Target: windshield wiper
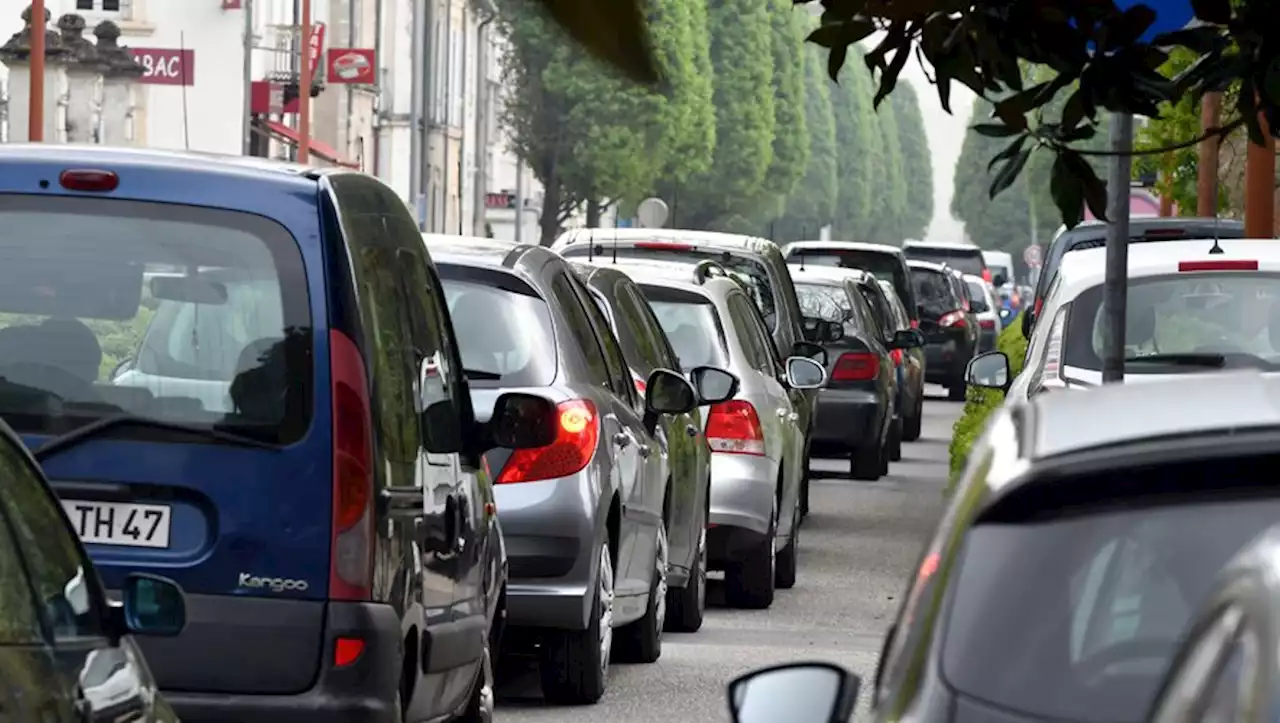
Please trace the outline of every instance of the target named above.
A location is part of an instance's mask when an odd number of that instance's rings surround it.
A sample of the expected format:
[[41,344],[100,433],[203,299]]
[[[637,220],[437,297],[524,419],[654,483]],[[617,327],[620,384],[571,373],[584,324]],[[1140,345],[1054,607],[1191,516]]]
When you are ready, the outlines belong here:
[[212,440],[235,446],[274,450],[281,448],[277,445],[243,435],[202,427],[125,413],[104,417],[52,438],[32,451],[35,458],[40,461],[55,453],[66,449],[117,426],[135,426],[180,433]]
[[1209,368],[1223,368],[1226,364],[1226,355],[1218,353],[1157,353],[1155,354],[1126,357],[1124,361],[1128,363],[1142,363],[1165,364],[1180,366],[1189,366]]
[[467,378],[473,380],[494,381],[503,379],[503,374],[482,370],[464,369],[464,373]]

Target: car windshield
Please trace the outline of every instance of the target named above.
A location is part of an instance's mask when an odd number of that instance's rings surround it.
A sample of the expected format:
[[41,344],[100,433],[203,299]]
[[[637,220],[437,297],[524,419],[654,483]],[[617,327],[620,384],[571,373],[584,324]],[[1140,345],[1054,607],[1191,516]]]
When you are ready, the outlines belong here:
[[503,273],[509,280],[501,284],[458,278],[452,272],[453,268],[442,264],[439,268],[446,300],[454,326],[464,369],[473,386],[531,387],[546,386],[553,383],[557,369],[557,359],[550,312],[546,303],[535,291],[514,277]]
[[[284,228],[265,218],[231,211],[117,200],[0,195],[0,388],[0,414],[21,434],[63,434],[108,416],[129,415],[204,428],[230,430],[265,442],[285,443],[299,439],[309,426],[313,372],[311,326],[306,278],[298,245]],[[131,428],[131,434],[164,433],[158,429]]]
[[822,319],[828,321],[843,321],[852,308],[847,296],[842,288],[826,285],[802,283],[797,283],[795,287],[802,314],[807,317]]
[[981,251],[975,247],[971,249],[921,246],[910,246],[903,249],[904,255],[909,259],[947,265],[964,273],[981,276],[983,271],[986,267]]
[[[629,246],[618,247],[617,256],[657,261],[672,261],[691,264],[704,260],[713,260],[730,272],[746,289],[760,310],[768,328],[772,331],[776,329],[777,317],[777,307],[771,282],[766,268],[762,262],[738,254],[692,249],[673,243],[671,249]],[[570,246],[565,255],[580,256],[586,254],[585,244],[576,247]],[[608,253],[613,253],[611,248]]]
[[[1130,280],[1126,313],[1126,373],[1171,373],[1170,366],[1159,361],[1173,355],[1223,355],[1222,367],[1249,367],[1272,371],[1280,368],[1280,275],[1234,272],[1189,273]],[[1064,362],[1067,366],[1100,371],[1106,316],[1102,284],[1081,293],[1070,306],[1064,348]]]
[[901,258],[894,254],[866,250],[844,249],[805,249],[788,249],[787,259],[790,264],[798,264],[802,261],[806,265],[856,269],[867,271],[882,280],[891,280],[899,295],[906,297],[908,281]]
[[969,531],[947,621],[942,665],[946,680],[960,692],[999,707],[1042,718],[1100,723],[1142,720],[1192,615],[1212,588],[1216,574],[1240,548],[1271,525],[1280,513],[1280,500],[1250,498],[1117,509],[1029,523],[979,525]]
[[723,329],[715,308],[710,299],[695,293],[644,284],[642,290],[680,361],[682,370],[686,372],[699,366],[727,367],[728,358]]

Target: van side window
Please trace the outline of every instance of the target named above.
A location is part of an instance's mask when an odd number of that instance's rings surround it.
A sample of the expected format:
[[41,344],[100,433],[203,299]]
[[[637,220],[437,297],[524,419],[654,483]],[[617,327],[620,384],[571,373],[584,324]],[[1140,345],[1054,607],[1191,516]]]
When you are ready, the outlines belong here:
[[413,359],[422,397],[419,406],[423,411],[431,405],[444,401],[449,401],[456,415],[464,416],[464,405],[469,405],[469,396],[461,383],[464,374],[455,344],[449,332],[450,328],[445,312],[447,307],[440,284],[429,271],[425,248],[421,251],[401,248],[397,253],[404,293],[408,301],[407,307],[414,354]]
[[[5,608],[0,620],[0,642],[11,635],[22,636],[30,621],[29,614],[37,610],[42,622],[54,641],[103,636],[102,616],[104,602],[96,585],[96,573],[76,541],[56,500],[26,460],[5,441],[0,441],[0,476],[6,492],[0,498],[8,526],[15,540],[17,554],[25,561],[36,608],[19,604],[16,610]],[[14,548],[0,555],[0,567],[7,566],[5,555],[13,555]],[[5,587],[11,586],[25,592],[25,587],[6,580]],[[7,599],[17,602],[17,592],[12,592]]]

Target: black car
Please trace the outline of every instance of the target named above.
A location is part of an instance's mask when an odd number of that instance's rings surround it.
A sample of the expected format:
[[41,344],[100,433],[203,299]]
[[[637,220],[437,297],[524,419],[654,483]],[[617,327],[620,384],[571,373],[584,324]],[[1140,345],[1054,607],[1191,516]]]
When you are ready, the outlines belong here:
[[905,307],[911,328],[917,328],[919,320],[915,295],[903,248],[880,244],[844,241],[796,241],[788,244],[782,248],[782,253],[790,267],[802,269],[812,266],[831,267],[866,271],[891,284]]
[[[1088,723],[1143,723],[1190,625],[1212,593],[1219,573],[1240,550],[1270,528],[1280,514],[1280,495],[1271,472],[1280,462],[1280,430],[1273,402],[1276,386],[1261,375],[1210,375],[1191,387],[1160,384],[1109,385],[1095,390],[1006,405],[989,420],[986,436],[973,449],[946,511],[914,567],[895,623],[888,631],[874,686],[872,720],[932,723],[1027,723],[1049,721]],[[1234,400],[1229,415],[1205,414],[1223,399]],[[1156,720],[1261,720],[1252,718],[1190,716]]]
[[949,267],[923,261],[910,261],[909,265],[919,305],[920,330],[925,336],[926,366],[926,381],[947,387],[949,400],[964,401],[966,392],[966,365],[976,353],[978,345],[978,327],[969,310],[967,296],[962,283]]
[[[923,380],[918,378],[914,382],[908,379],[904,365],[908,360],[904,355],[912,353],[923,354],[924,338],[922,333],[903,327],[887,294],[896,295],[875,277],[869,275],[857,281],[857,288],[871,312],[874,323],[882,332],[882,337],[888,346],[895,377],[893,412],[888,450],[891,461],[899,461],[901,457],[901,445],[906,436],[908,424],[917,430],[914,438],[918,438],[922,412]],[[915,340],[915,345],[904,345],[907,339]],[[914,384],[915,389],[906,389]]]
[[902,248],[903,253],[908,261],[924,261],[947,266],[966,274],[978,275],[988,282],[992,282],[992,273],[987,265],[981,249],[976,245],[964,243],[905,241]]
[[[892,350],[891,355],[900,371],[898,409],[903,421],[902,441],[912,442],[920,438],[922,429],[925,375],[925,348],[922,346],[908,349]],[[883,279],[878,279],[892,313],[893,323],[891,328],[895,331],[915,328],[900,297],[893,286]]]
[[[1064,256],[1071,251],[1105,246],[1107,225],[1095,220],[1085,222],[1069,230],[1064,228],[1050,243],[1036,282],[1033,304],[1024,298],[1023,306],[1031,311],[1022,314],[1021,322],[1025,337],[1030,338],[1036,317],[1040,312],[1047,292]],[[1200,218],[1134,217],[1129,220],[1130,243],[1221,238],[1245,238],[1243,221],[1230,219]]]
[[175,636],[186,626],[185,595],[175,582],[152,574],[136,573],[125,576],[120,592],[121,602],[111,602],[96,570],[37,463],[8,425],[0,420],[0,474],[5,490],[0,497],[0,578],[0,612],[0,658],[5,670],[2,717],[7,720],[79,723],[86,721],[139,721],[176,723],[177,718],[160,693],[133,635]]
[[[710,499],[710,450],[705,435],[701,408],[683,414],[663,416],[655,435],[668,452],[670,483],[663,516],[666,523],[669,548],[668,587],[666,629],[677,632],[695,632],[701,627],[705,605],[707,573],[707,527]],[[615,333],[640,395],[645,392],[645,380],[657,369],[681,370],[682,365],[667,336],[640,288],[629,276],[616,268],[572,263]],[[734,380],[725,384],[723,398],[699,400],[704,404],[718,403],[731,398],[738,382],[728,371],[719,370]]]
[[897,395],[897,374],[890,350],[918,345],[918,335],[913,329],[896,333],[867,300],[882,293],[874,276],[858,270],[812,267],[804,271],[794,270],[798,298],[807,316],[835,321],[839,333],[831,335],[824,344],[827,353],[828,385],[821,390],[818,424],[813,442],[851,456],[851,477],[861,480],[874,480],[887,473],[894,445],[900,443],[900,429],[895,429],[895,411]]

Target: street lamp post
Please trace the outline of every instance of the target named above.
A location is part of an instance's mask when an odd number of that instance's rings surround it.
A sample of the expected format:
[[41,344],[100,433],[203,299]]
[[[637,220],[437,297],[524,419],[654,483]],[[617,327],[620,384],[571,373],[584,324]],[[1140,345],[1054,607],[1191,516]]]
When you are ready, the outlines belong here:
[[309,164],[311,79],[312,51],[311,44],[312,4],[311,0],[301,0],[300,43],[298,114],[298,133],[299,137],[296,158],[299,164]]
[[29,88],[28,139],[32,142],[43,142],[45,93],[46,23],[46,12],[44,0],[32,0],[30,20],[31,27],[29,69],[30,77]]

